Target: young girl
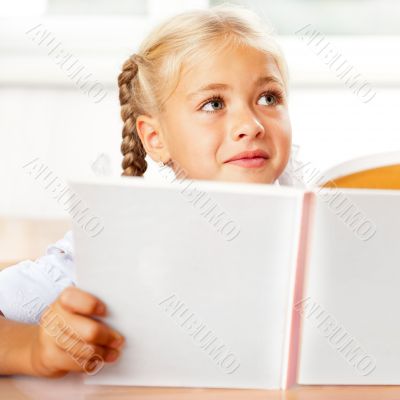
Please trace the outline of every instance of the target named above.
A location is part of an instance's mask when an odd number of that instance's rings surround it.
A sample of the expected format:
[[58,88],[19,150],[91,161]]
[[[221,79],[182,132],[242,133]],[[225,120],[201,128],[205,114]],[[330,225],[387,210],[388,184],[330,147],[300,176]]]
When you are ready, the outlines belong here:
[[[252,12],[241,7],[224,5],[208,9],[182,13],[166,21],[153,30],[144,41],[138,51],[125,62],[118,79],[123,126],[121,151],[123,155],[122,167],[124,176],[142,176],[148,167],[144,157],[148,155],[155,161],[165,163],[175,171],[185,170],[186,178],[255,183],[279,183],[290,184],[288,171],[291,143],[291,129],[287,104],[287,72],[284,58],[272,35],[265,30],[263,22]],[[74,287],[74,273],[72,232],[68,232],[63,239],[48,247],[46,255],[34,261],[24,261],[0,273],[0,309],[4,317],[0,317],[0,374],[13,374],[18,373],[45,376],[61,376],[70,371],[90,371],[96,360],[115,361],[119,356],[124,340],[122,335],[109,327],[99,318],[106,315],[106,305],[99,299]]]

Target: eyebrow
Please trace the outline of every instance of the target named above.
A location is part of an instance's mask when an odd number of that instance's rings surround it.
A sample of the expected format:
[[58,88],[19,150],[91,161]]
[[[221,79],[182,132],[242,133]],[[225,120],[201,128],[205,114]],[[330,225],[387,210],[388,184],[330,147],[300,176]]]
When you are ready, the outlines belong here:
[[[213,90],[226,90],[231,89],[231,86],[226,84],[220,83],[211,83],[201,87],[195,91],[188,94],[187,98],[189,99],[199,95],[205,92]],[[254,85],[255,87],[259,87],[269,83],[274,83],[280,85],[283,89],[283,85],[281,81],[275,77],[270,75],[266,76],[259,77],[255,82]]]

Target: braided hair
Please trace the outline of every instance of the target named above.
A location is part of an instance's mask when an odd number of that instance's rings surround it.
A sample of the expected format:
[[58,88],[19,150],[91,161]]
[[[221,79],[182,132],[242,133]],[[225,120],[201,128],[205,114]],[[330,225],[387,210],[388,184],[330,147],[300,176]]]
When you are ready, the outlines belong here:
[[134,53],[123,65],[122,70],[118,77],[119,93],[119,97],[121,108],[121,117],[123,122],[121,150],[123,157],[122,164],[123,176],[142,176],[147,168],[146,153],[140,138],[136,129],[137,108],[135,106],[135,96],[134,83],[138,70],[141,57]]

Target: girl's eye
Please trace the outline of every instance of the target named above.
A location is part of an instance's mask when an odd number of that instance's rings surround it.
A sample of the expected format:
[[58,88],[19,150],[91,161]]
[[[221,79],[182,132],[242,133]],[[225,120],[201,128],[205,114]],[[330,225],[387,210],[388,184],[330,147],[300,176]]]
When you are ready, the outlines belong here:
[[[206,112],[213,113],[220,110],[222,108],[214,109],[213,107],[218,107],[218,104],[222,104],[223,100],[221,97],[217,96],[208,100],[201,108],[202,110]],[[206,109],[206,105],[207,106],[209,105],[212,107],[211,110],[210,109]]]
[[268,105],[266,106],[274,105],[278,104],[282,99],[282,95],[279,93],[274,91],[270,91],[263,94],[260,98],[264,98],[266,102],[266,104],[261,104],[264,105]]

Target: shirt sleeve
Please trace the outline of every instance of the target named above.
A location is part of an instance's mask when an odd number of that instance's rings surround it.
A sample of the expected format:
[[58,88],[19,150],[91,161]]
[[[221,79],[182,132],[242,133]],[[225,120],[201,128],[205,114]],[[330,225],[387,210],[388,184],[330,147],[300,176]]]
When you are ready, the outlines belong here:
[[6,268],[0,272],[0,310],[7,319],[28,323],[37,323],[46,307],[53,302],[64,288],[71,285],[75,285],[76,280],[73,256],[73,240],[72,231],[68,231],[61,240],[47,247],[45,255],[36,259],[35,261],[27,260]]

